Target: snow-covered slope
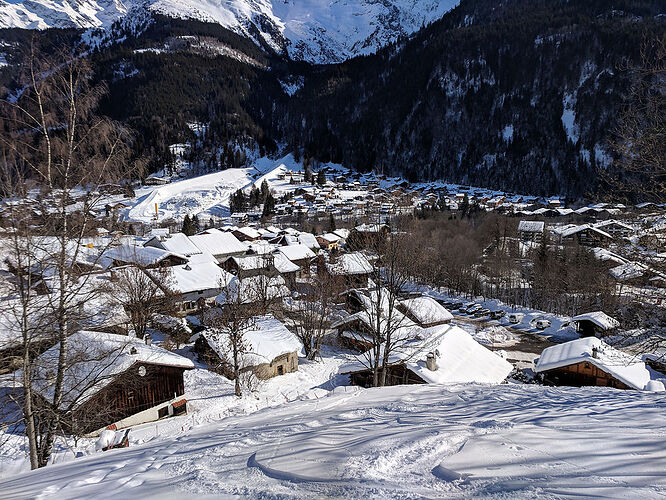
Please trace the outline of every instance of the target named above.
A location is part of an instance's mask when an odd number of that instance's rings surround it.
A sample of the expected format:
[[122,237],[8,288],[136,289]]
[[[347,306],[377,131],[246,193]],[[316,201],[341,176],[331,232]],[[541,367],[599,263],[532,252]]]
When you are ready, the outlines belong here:
[[31,29],[61,28],[78,27],[86,28],[110,26],[113,22],[126,14],[131,0],[78,0],[74,2],[67,0],[27,0],[23,1],[11,0],[0,0],[0,28],[9,28],[13,27]]
[[287,404],[241,417],[231,417],[163,439],[157,438],[125,449],[101,452],[89,457],[0,480],[2,498],[154,498],[194,496],[261,498],[266,497],[425,498],[561,498],[565,497],[662,498],[666,492],[666,456],[662,418],[666,405],[666,395],[604,388],[549,388],[537,386],[453,387],[428,385],[395,387],[344,392],[336,390],[326,397]]
[[[149,0],[146,4],[151,10],[174,17],[191,18],[214,22],[258,42],[263,42],[277,50],[285,50],[292,58],[325,63],[336,62],[352,56],[371,53],[404,35],[411,34],[423,26],[439,18],[458,4],[459,0],[188,0]],[[0,27],[38,28],[76,26],[84,28],[106,26],[124,15],[132,4],[140,4],[139,0],[80,0],[76,2],[65,0],[0,0]]]

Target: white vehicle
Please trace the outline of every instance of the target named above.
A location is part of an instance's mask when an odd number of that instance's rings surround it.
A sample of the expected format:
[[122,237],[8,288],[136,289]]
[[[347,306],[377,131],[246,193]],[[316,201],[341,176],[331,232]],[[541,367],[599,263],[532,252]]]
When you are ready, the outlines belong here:
[[508,321],[512,324],[516,324],[520,323],[523,319],[525,315],[526,314],[520,313],[509,313],[507,316]]
[[538,329],[543,330],[550,327],[551,325],[551,321],[546,319],[540,319],[535,322],[535,327]]

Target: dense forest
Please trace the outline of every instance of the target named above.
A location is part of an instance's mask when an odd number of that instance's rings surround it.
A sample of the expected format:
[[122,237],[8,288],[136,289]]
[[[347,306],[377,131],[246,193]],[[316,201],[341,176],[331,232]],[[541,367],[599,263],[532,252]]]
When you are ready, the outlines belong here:
[[[101,104],[103,113],[132,127],[136,132],[135,151],[150,158],[153,171],[169,162],[168,144],[195,139],[188,122],[207,123],[206,133],[198,138],[199,156],[212,169],[228,167],[229,145],[258,145],[261,154],[270,154],[282,148],[311,159],[340,162],[358,169],[405,175],[410,180],[441,179],[535,194],[566,194],[575,198],[594,192],[597,169],[611,162],[606,144],[629,84],[628,66],[638,61],[641,42],[646,37],[664,33],[663,2],[643,0],[507,0],[465,0],[443,18],[410,37],[369,56],[359,57],[337,65],[317,66],[292,61],[214,24],[155,16],[139,25],[126,23],[114,26],[114,43],[93,44],[88,53],[93,62],[96,79],[107,83],[109,92]],[[16,74],[21,50],[36,33],[19,30],[1,30],[0,37],[5,43],[9,65],[0,70],[0,84],[10,89],[19,82]],[[41,45],[49,47],[75,47],[75,30],[50,30],[36,34]]]

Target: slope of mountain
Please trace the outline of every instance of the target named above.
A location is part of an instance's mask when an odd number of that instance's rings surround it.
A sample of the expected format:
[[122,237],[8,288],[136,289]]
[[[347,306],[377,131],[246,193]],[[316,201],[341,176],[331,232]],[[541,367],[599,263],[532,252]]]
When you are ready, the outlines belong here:
[[495,0],[463,0],[459,7],[403,43],[385,49],[372,56],[353,59],[336,66],[307,73],[301,92],[288,102],[275,129],[276,138],[300,147],[304,155],[355,167],[405,175],[412,180],[438,179],[541,195],[559,193],[577,197],[594,192],[597,170],[611,164],[608,140],[617,124],[617,116],[633,74],[626,68],[639,63],[642,40],[665,33],[664,2],[636,0],[613,3],[599,0],[505,0],[500,4]]
[[32,29],[65,28],[77,27],[82,28],[105,27],[109,26],[115,21],[126,14],[128,9],[127,3],[120,0],[77,0],[73,2],[66,0],[29,0],[25,1],[5,0],[0,0],[0,28],[21,28]]
[[[126,17],[106,33],[119,43],[101,46],[90,54],[96,78],[107,83],[110,91],[100,110],[137,131],[136,151],[150,158],[150,171],[162,169],[169,158],[168,145],[193,139],[188,123],[208,123],[207,133],[192,157],[201,167],[200,174],[216,171],[223,163],[219,153],[233,143],[257,147],[261,155],[272,154],[280,143],[284,152],[295,151],[297,157],[342,164],[360,170],[375,169],[417,180],[442,180],[539,195],[564,194],[575,198],[595,192],[598,169],[612,162],[607,145],[632,76],[625,68],[640,61],[641,44],[645,37],[664,35],[666,22],[663,0],[619,0],[611,5],[605,0],[503,0],[462,0],[460,5],[424,29],[375,53],[324,66],[315,66],[263,49],[269,44],[258,31],[243,36],[216,23],[170,17],[151,12],[137,31]],[[17,85],[12,72],[20,66],[19,48],[29,42],[30,30],[4,30],[0,34],[0,54],[9,64],[0,69],[0,87]],[[56,47],[75,30],[45,30],[39,35]]]
[[[414,32],[437,19],[457,5],[458,0],[225,0],[150,0],[143,5],[155,12],[173,17],[194,19],[216,23],[279,52],[285,52],[293,59],[321,63],[338,62],[353,56],[371,53],[386,45]],[[74,3],[66,0],[27,0],[20,2],[0,0],[0,27],[36,28],[41,29],[52,27],[107,27],[126,14],[132,5],[142,5],[142,2],[128,0],[82,0]]]

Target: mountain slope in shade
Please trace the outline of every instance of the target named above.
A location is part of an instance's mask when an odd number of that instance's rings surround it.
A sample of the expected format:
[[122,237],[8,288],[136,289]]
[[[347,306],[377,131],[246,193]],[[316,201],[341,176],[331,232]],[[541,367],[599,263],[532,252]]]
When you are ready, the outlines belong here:
[[403,36],[409,35],[425,25],[440,18],[458,4],[458,0],[197,0],[154,0],[144,3],[128,0],[79,0],[72,2],[65,0],[0,0],[0,27],[37,29],[75,27],[85,28],[108,27],[116,20],[124,16],[133,5],[144,5],[153,11],[173,17],[195,19],[217,23],[258,43],[265,44],[279,52],[286,52],[293,59],[321,63],[338,62],[353,56],[371,53]]

